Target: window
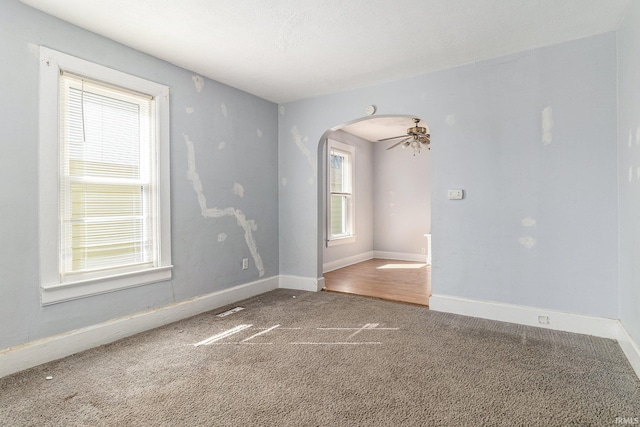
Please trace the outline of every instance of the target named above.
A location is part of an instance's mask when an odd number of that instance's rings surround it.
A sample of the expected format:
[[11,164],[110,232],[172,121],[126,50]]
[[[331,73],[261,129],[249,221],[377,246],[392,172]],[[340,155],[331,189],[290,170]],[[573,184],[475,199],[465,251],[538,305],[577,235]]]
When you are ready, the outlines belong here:
[[169,215],[168,91],[167,87],[41,47],[40,166],[40,191],[41,289],[42,303],[47,304],[170,279],[171,275]]
[[350,243],[355,241],[354,210],[354,194],[353,190],[354,172],[354,157],[355,151],[354,147],[332,140],[328,140],[328,157],[327,161],[328,169],[328,210],[327,215],[328,223],[327,227],[328,233],[327,246],[332,246],[338,244]]

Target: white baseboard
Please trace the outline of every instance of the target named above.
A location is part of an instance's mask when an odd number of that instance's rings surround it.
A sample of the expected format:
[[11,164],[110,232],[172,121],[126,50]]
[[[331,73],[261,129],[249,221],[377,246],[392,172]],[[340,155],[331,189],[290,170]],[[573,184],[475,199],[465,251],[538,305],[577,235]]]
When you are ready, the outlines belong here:
[[622,323],[620,323],[620,327],[618,333],[618,342],[633,369],[638,377],[640,379],[640,347],[631,337]]
[[[612,319],[581,315],[546,309],[495,302],[468,299],[434,294],[429,301],[429,308],[432,310],[513,323],[589,335],[607,338],[617,339],[619,323],[618,319]],[[539,324],[539,316],[546,316],[549,320],[548,324]]]
[[392,252],[378,251],[373,251],[374,258],[395,260],[408,261],[414,261],[419,262],[426,263],[427,255],[423,254],[405,253]]
[[[614,319],[589,316],[539,308],[501,303],[468,299],[442,295],[432,295],[429,301],[430,310],[457,314],[524,325],[582,334],[617,340],[620,346],[636,374],[640,379],[640,348],[629,335],[623,325],[618,319]],[[549,320],[548,324],[539,324],[539,316],[546,316]]]
[[309,277],[296,276],[288,275],[279,275],[279,288],[301,290],[307,291],[316,292],[321,291],[324,286],[324,278],[320,279]]
[[348,257],[333,261],[329,262],[323,264],[323,271],[324,273],[328,272],[351,265],[361,262],[369,260],[374,258],[374,251],[368,251]]
[[279,288],[279,276],[269,278],[237,286],[151,310],[115,319],[109,321],[13,347],[0,351],[0,378],[35,366],[114,341],[208,311]]

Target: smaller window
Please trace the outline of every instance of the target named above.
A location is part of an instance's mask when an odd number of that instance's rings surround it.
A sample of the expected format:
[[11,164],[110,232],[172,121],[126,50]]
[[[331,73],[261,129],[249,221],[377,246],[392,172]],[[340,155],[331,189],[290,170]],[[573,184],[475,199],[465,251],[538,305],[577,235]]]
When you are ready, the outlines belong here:
[[328,156],[327,160],[328,172],[327,231],[327,246],[332,246],[338,244],[350,243],[355,241],[354,207],[354,165],[355,147],[332,140],[328,140]]

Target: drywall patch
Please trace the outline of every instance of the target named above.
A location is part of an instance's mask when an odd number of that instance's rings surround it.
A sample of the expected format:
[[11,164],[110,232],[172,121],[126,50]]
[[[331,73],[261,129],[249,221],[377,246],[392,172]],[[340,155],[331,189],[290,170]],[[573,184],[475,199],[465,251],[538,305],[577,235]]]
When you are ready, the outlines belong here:
[[240,197],[244,197],[244,188],[242,185],[238,183],[234,183],[233,190],[235,195]]
[[218,242],[224,243],[227,238],[227,234],[223,232],[218,234]]
[[523,236],[518,239],[518,242],[523,246],[528,249],[530,249],[535,246],[536,242],[536,239],[530,236]]
[[455,118],[453,114],[449,114],[451,115],[447,115],[445,119],[445,123],[449,126],[454,126],[455,124]]
[[632,131],[630,128],[629,132],[628,141],[628,145],[630,149],[632,146],[632,142],[633,138],[632,135]]
[[200,93],[204,85],[204,78],[198,75],[191,76],[194,83],[196,91],[199,93]]
[[251,254],[260,277],[264,276],[265,272],[262,259],[257,250],[257,246],[254,238],[252,232],[258,228],[254,220],[246,220],[246,217],[241,210],[230,207],[222,209],[220,208],[208,208],[207,203],[206,196],[204,195],[202,183],[196,169],[195,154],[194,143],[189,139],[188,135],[183,134],[184,139],[187,146],[187,158],[188,164],[187,177],[191,182],[196,193],[201,210],[202,216],[206,218],[217,218],[225,216],[235,216],[237,223],[244,231],[245,241]]
[[631,182],[632,182],[633,178],[633,168],[634,167],[630,166],[628,172],[628,181]]
[[636,144],[639,145],[640,145],[640,125],[639,125],[636,130]]
[[263,136],[263,132],[262,130],[258,128],[256,132],[257,132],[257,136],[260,138],[264,137]]
[[549,145],[552,141],[552,133],[551,131],[553,127],[552,108],[550,107],[545,107],[542,112],[542,143],[545,145]]
[[639,181],[640,179],[640,167],[637,167],[636,170],[636,177]]
[[281,183],[283,187],[287,187],[286,186],[288,182],[287,178],[286,177],[282,177],[281,179]]
[[526,217],[528,218],[524,218],[521,223],[523,227],[532,227],[536,225],[536,220],[531,217]]
[[187,114],[191,114],[195,111],[193,107],[186,107],[185,110]]
[[32,43],[28,43],[27,46],[30,53],[37,59],[41,58],[40,57],[40,47],[37,45]]
[[223,102],[222,102],[220,107],[223,115],[226,119],[228,116],[228,110],[226,104]]
[[311,185],[313,185],[315,182],[314,178],[312,177],[311,176],[308,180],[308,183]]
[[218,149],[220,150],[224,149],[226,145],[225,141],[221,141],[218,145]]
[[314,173],[314,177],[318,176],[317,175],[317,166],[313,159],[310,151],[306,144],[308,143],[308,137],[306,136],[303,137],[298,130],[297,126],[293,126],[291,130],[292,135],[295,143],[306,158],[311,166]]
[[279,111],[280,115],[284,116],[285,114],[285,106],[281,105],[279,107]]

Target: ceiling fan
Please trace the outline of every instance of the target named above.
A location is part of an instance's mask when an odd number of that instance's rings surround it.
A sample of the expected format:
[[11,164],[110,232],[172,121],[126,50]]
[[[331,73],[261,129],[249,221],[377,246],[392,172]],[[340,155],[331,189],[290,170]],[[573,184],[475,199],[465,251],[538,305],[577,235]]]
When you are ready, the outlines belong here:
[[413,118],[414,126],[407,129],[407,134],[378,140],[380,142],[401,138],[405,138],[386,149],[389,150],[398,146],[407,147],[412,147],[414,150],[414,154],[419,153],[422,146],[426,146],[430,150],[430,135],[427,130],[427,128],[418,126],[418,125],[421,120],[418,118]]

